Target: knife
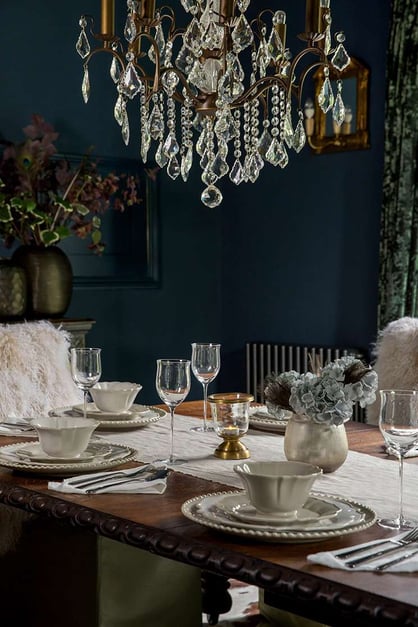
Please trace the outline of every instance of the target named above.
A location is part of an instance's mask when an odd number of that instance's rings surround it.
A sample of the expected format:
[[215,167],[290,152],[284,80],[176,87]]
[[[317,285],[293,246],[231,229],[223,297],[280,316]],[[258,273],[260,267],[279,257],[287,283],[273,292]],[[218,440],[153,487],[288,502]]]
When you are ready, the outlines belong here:
[[376,567],[377,572],[378,571],[383,571],[392,566],[402,562],[418,554],[418,549],[415,550],[407,553],[403,555],[388,562],[386,562]]

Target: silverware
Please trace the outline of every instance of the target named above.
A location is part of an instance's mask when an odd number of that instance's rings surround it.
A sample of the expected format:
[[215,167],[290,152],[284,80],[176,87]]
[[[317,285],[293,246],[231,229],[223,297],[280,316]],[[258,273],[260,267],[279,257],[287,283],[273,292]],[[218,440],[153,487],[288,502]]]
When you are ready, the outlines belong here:
[[[339,559],[344,559],[358,554],[367,551],[372,548],[378,547],[388,543],[395,543],[399,541],[388,538],[377,542],[352,549],[344,550],[333,554]],[[410,537],[415,538],[415,533],[418,532],[418,528],[414,528],[407,534],[401,539],[406,542]]]
[[418,549],[415,550],[407,553],[406,553],[401,556],[390,561],[380,565],[376,567],[376,571],[383,571],[387,569],[392,566],[402,562],[418,554]]
[[365,556],[357,558],[353,560],[344,561],[345,566],[351,568],[355,568],[359,565],[372,561],[384,555],[388,555],[392,553],[397,552],[403,547],[418,542],[418,528],[415,528],[408,534],[403,539],[395,540],[390,541],[397,546],[379,550]]
[[[84,491],[88,494],[98,494],[102,491],[105,491],[112,487],[119,485],[123,485],[135,482],[138,478],[138,475],[131,476],[133,475],[124,478],[120,478],[110,482],[107,480],[102,481],[99,486],[94,487],[90,488]],[[141,481],[148,482],[153,481],[160,478],[165,478],[168,474],[168,469],[158,469],[157,471],[151,472],[147,475],[140,476]]]
[[98,483],[102,482],[108,478],[111,479],[121,477],[136,477],[142,474],[150,471],[150,468],[155,468],[148,464],[147,465],[137,468],[130,469],[122,471],[110,471],[98,473],[95,473],[88,478],[83,477],[78,479],[77,478],[71,479],[66,481],[67,485],[73,486],[82,489]]

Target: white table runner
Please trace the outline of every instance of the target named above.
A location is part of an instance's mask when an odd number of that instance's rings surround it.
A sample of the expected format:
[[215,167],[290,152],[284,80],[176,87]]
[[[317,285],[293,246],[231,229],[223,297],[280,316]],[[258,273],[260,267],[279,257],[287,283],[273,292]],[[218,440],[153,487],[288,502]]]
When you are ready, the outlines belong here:
[[[396,516],[398,509],[399,487],[398,460],[384,460],[365,454],[349,451],[347,460],[336,472],[321,476],[314,484],[314,490],[338,495],[360,501],[370,506],[380,516]],[[187,463],[175,467],[176,471],[239,488],[243,487],[238,476],[233,471],[234,461],[217,459],[212,453],[222,440],[213,432],[194,432],[189,429],[196,424],[196,419],[175,414],[174,451],[177,456],[187,459]],[[168,414],[165,418],[145,428],[127,431],[96,432],[110,441],[134,447],[138,450],[137,459],[144,462],[151,462],[168,456],[170,443],[170,418]],[[242,439],[251,452],[251,460],[286,460],[283,450],[283,436],[276,434],[252,430]],[[404,506],[406,515],[418,519],[418,465],[404,463]]]

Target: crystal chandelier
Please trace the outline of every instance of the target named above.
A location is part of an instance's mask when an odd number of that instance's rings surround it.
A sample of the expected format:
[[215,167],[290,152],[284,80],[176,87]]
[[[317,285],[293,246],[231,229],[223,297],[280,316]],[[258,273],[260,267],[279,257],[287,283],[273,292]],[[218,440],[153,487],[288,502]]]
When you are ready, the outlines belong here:
[[[200,198],[207,207],[215,207],[223,201],[219,183],[226,175],[235,184],[255,182],[266,163],[283,168],[288,164],[290,150],[300,153],[306,141],[302,97],[305,78],[312,69],[323,67],[324,81],[318,96],[318,104],[324,112],[332,111],[333,122],[341,126],[346,115],[341,91],[343,81],[338,81],[335,96],[329,76],[330,63],[339,72],[351,62],[343,44],[345,37],[340,31],[332,44],[330,0],[306,0],[306,30],[298,36],[306,44],[294,57],[286,46],[286,14],[282,11],[264,10],[253,19],[245,17],[251,0],[180,0],[190,18],[186,28],[177,28],[174,12],[169,6],[155,9],[155,0],[127,0],[127,16],[122,38],[116,35],[114,24],[115,0],[101,0],[101,32],[96,34],[91,16],[80,17],[81,32],[75,47],[85,63],[81,92],[86,103],[90,94],[89,61],[99,52],[109,53],[110,75],[116,85],[115,119],[120,126],[124,143],[129,143],[130,127],[127,109],[128,102],[138,96],[140,125],[140,153],[143,163],[151,158],[174,179],[180,177],[187,182],[194,158],[199,161],[204,189]],[[88,32],[97,44],[94,48],[90,44]],[[152,141],[156,147],[150,152]]]

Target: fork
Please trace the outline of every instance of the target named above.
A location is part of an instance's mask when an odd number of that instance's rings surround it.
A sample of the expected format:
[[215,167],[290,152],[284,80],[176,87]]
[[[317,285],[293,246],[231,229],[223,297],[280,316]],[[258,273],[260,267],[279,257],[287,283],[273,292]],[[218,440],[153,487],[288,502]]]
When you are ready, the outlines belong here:
[[[336,552],[335,555],[338,559],[344,559],[355,555],[376,547],[389,543],[395,543],[398,541],[390,539],[392,538],[387,538],[371,545],[367,544],[361,547],[358,547],[353,549],[343,550],[340,552]],[[401,539],[404,541],[409,541],[410,536],[415,537],[415,533],[418,532],[418,527],[413,529]]]
[[391,540],[391,542],[398,546],[379,550],[375,552],[362,557],[357,558],[353,560],[349,560],[344,562],[346,567],[347,566],[350,568],[354,568],[359,565],[367,562],[372,561],[384,555],[388,555],[394,552],[398,551],[403,547],[418,542],[418,528],[414,528],[412,531],[407,534],[404,538],[396,540]]
[[67,481],[68,485],[83,489],[88,487],[97,483],[103,483],[106,479],[129,478],[134,478],[142,474],[150,471],[151,464],[147,464],[138,468],[130,469],[122,471],[101,472],[100,475],[96,474],[89,478],[71,479]]
[[[108,479],[103,481],[101,484],[92,487],[85,490],[86,494],[95,494],[99,493],[104,490],[105,491],[112,487],[119,485],[123,485],[137,481],[137,475],[132,476],[127,476],[110,481]],[[142,481],[148,482],[167,477],[169,470],[166,468],[162,468],[149,473],[149,475],[144,477]]]

